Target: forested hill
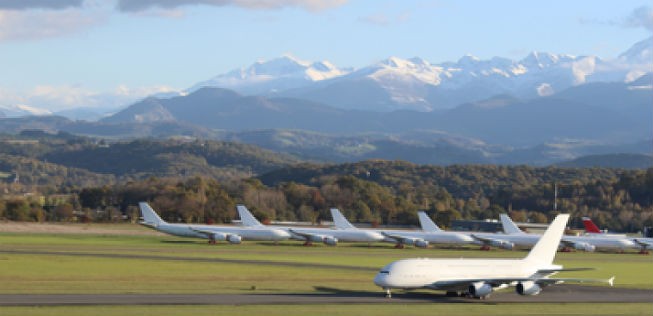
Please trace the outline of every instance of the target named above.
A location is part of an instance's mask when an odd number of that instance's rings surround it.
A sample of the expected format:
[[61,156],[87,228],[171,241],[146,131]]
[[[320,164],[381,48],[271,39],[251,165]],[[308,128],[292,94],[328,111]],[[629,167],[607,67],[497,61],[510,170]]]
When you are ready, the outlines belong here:
[[[298,162],[298,159],[286,154],[278,154],[255,146],[228,142],[181,139],[156,140],[146,139],[110,143],[63,133],[53,135],[40,132],[26,132],[19,136],[0,136],[0,153],[8,156],[28,158],[35,163],[46,162],[69,168],[89,171],[88,177],[93,177],[92,173],[101,174],[108,174],[125,179],[136,179],[153,176],[163,176],[186,177],[199,175],[221,179],[247,177],[280,168]],[[30,165],[6,164],[0,172],[33,174]],[[34,181],[48,181],[35,179]]]
[[324,165],[304,164],[282,168],[262,175],[258,177],[264,184],[273,186],[285,182],[295,182],[305,184],[311,184],[319,181],[320,177],[339,175],[351,175],[355,177],[399,189],[403,187],[408,188],[416,188],[426,185],[433,185],[446,188],[451,193],[460,198],[468,198],[479,193],[500,190],[515,189],[531,187],[546,191],[553,187],[554,183],[558,183],[561,187],[571,185],[591,183],[596,181],[605,182],[615,181],[621,171],[617,169],[603,168],[576,168],[482,165],[456,165],[448,166],[420,165],[402,161],[371,160],[354,163]]

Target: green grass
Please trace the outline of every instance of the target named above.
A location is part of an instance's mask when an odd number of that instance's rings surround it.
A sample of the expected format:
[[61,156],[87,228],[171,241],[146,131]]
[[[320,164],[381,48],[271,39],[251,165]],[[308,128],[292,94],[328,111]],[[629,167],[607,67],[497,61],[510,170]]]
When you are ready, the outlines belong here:
[[[296,292],[312,291],[313,286],[331,286],[342,283],[357,290],[375,290],[371,280],[378,269],[388,263],[401,258],[412,257],[470,258],[477,257],[524,257],[526,251],[500,251],[483,252],[472,248],[450,249],[394,249],[389,245],[371,246],[356,244],[351,245],[302,247],[299,242],[286,242],[276,245],[269,243],[245,243],[241,245],[220,244],[212,247],[200,240],[153,236],[88,235],[62,234],[57,235],[4,233],[0,235],[0,249],[27,251],[73,252],[91,254],[120,254],[128,256],[148,256],[184,258],[269,261],[314,264],[327,264],[341,266],[346,269],[328,269],[317,267],[284,267],[265,264],[242,264],[214,262],[173,261],[150,259],[11,254],[0,253],[0,281],[6,286],[0,287],[2,293],[34,291],[41,293],[72,293],[78,290],[115,293],[130,292],[147,293],[163,286],[171,292],[196,293],[209,291],[219,293],[237,293],[256,285],[259,290]],[[580,267],[591,267],[597,270],[560,273],[560,277],[605,278],[615,275],[618,287],[653,288],[653,255],[572,252],[558,254],[555,262],[569,268]],[[287,275],[302,275],[302,280],[283,283]],[[139,285],[129,281],[142,278],[150,280]],[[53,285],[41,284],[35,280],[54,280]],[[345,267],[365,267],[365,271],[349,270]],[[110,275],[119,275],[116,280]],[[187,278],[176,278],[182,274]]]
[[17,315],[28,316],[49,315],[78,316],[94,315],[98,316],[111,315],[141,315],[145,316],[188,315],[198,316],[209,315],[252,315],[281,316],[304,315],[363,315],[372,314],[376,316],[417,315],[464,315],[468,316],[477,315],[489,316],[496,315],[502,316],[511,315],[584,315],[589,313],[593,315],[651,315],[653,304],[603,304],[572,303],[568,304],[419,304],[402,305],[394,304],[383,304],[381,309],[378,305],[357,304],[351,305],[257,305],[235,306],[103,306],[99,308],[95,306],[59,307],[2,307],[2,316]]
[[[60,253],[54,254],[0,253],[0,294],[36,293],[105,293],[293,293],[314,293],[322,289],[382,293],[371,281],[380,267],[394,260],[410,257],[477,258],[482,257],[519,258],[527,252],[495,250],[488,252],[478,251],[476,247],[449,249],[393,249],[391,245],[344,244],[334,247],[319,245],[312,247],[302,247],[299,242],[284,242],[280,244],[246,242],[240,245],[220,244],[211,247],[205,241],[164,236],[124,236],[112,234],[46,234],[0,233],[0,250],[25,252],[36,251]],[[0,315],[114,315],[127,314],[150,315],[213,315],[218,314],[239,315],[243,314],[288,315],[332,315],[373,313],[377,315],[418,314],[517,315],[540,314],[651,315],[653,304],[523,304],[495,304],[490,301],[480,304],[441,304],[321,305],[173,306],[133,306],[4,307],[0,308]],[[616,286],[653,289],[653,255],[572,252],[558,254],[555,263],[569,267],[593,267],[597,270],[560,273],[559,277],[602,278],[616,275]],[[253,264],[226,262],[208,262],[204,259],[266,261]],[[271,261],[307,264],[300,267],[279,266],[266,263]],[[121,258],[105,257],[106,253],[126,256]],[[318,266],[322,264],[336,265],[331,268]],[[145,229],[135,225],[133,229]],[[352,269],[363,266],[363,270]]]

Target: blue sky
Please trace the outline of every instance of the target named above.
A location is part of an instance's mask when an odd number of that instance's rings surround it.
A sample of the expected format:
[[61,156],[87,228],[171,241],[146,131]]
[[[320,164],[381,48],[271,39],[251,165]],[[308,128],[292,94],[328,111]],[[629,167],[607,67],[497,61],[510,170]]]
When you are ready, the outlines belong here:
[[305,60],[328,60],[340,67],[361,67],[391,56],[406,58],[418,56],[434,63],[456,60],[467,53],[485,59],[497,56],[520,59],[532,51],[541,51],[613,58],[633,44],[650,36],[653,28],[653,13],[650,0],[569,0],[530,1],[504,0],[492,1],[470,0],[399,1],[379,0],[35,0],[0,0],[0,105],[16,103],[55,108],[70,108],[83,105],[100,106],[114,105],[158,91],[187,88],[197,82],[262,59],[271,59],[287,53]]

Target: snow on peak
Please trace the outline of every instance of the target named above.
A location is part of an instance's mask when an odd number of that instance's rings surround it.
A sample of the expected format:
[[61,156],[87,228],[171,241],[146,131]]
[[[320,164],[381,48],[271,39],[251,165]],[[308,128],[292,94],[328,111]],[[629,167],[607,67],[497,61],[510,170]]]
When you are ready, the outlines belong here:
[[312,62],[301,60],[291,55],[287,54],[278,58],[267,60],[260,60],[249,66],[233,70],[227,73],[219,75],[211,79],[199,83],[187,90],[192,92],[202,87],[218,87],[236,90],[243,93],[252,94],[266,93],[299,87],[309,83],[328,79],[346,74],[348,70],[343,70],[338,68],[328,61]]
[[414,57],[408,60],[393,56],[379,62],[374,66],[367,67],[366,69],[362,69],[362,72],[367,74],[368,77],[379,82],[386,82],[386,85],[395,84],[400,82],[403,84],[416,83],[420,82],[424,84],[437,85],[441,82],[440,76],[442,72],[442,67],[434,66],[428,62],[418,57]]
[[457,63],[460,65],[470,65],[475,64],[481,61],[479,58],[470,54],[467,54],[465,55],[459,59]]
[[23,104],[16,104],[14,105],[0,106],[0,110],[8,117],[17,117],[34,115],[35,116],[43,116],[52,115],[53,113],[49,110],[35,107]]
[[630,64],[653,64],[653,35],[651,37],[636,43],[630,48],[626,51],[619,55],[618,59],[623,62]]

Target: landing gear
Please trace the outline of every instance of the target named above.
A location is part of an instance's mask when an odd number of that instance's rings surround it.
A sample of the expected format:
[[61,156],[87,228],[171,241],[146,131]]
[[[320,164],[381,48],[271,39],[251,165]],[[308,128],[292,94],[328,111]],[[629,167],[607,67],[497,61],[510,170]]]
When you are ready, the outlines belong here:
[[208,244],[213,245],[215,245],[217,243],[215,239],[216,238],[211,238],[208,240]]
[[486,245],[484,245],[480,247],[480,250],[485,251],[489,251],[491,249],[490,246]]
[[397,243],[394,248],[397,249],[404,249],[405,247],[406,246],[402,243]]
[[572,249],[569,247],[564,247],[559,251],[562,252],[572,252]]
[[391,292],[392,291],[388,288],[384,290],[386,291],[385,297],[387,298],[391,298],[392,297]]
[[640,254],[647,255],[651,253],[647,250],[647,249],[643,249],[638,252]]
[[447,297],[457,297],[461,295],[458,292],[454,291],[447,291],[446,294]]
[[309,240],[308,240],[302,245],[308,247],[313,246],[313,242]]

